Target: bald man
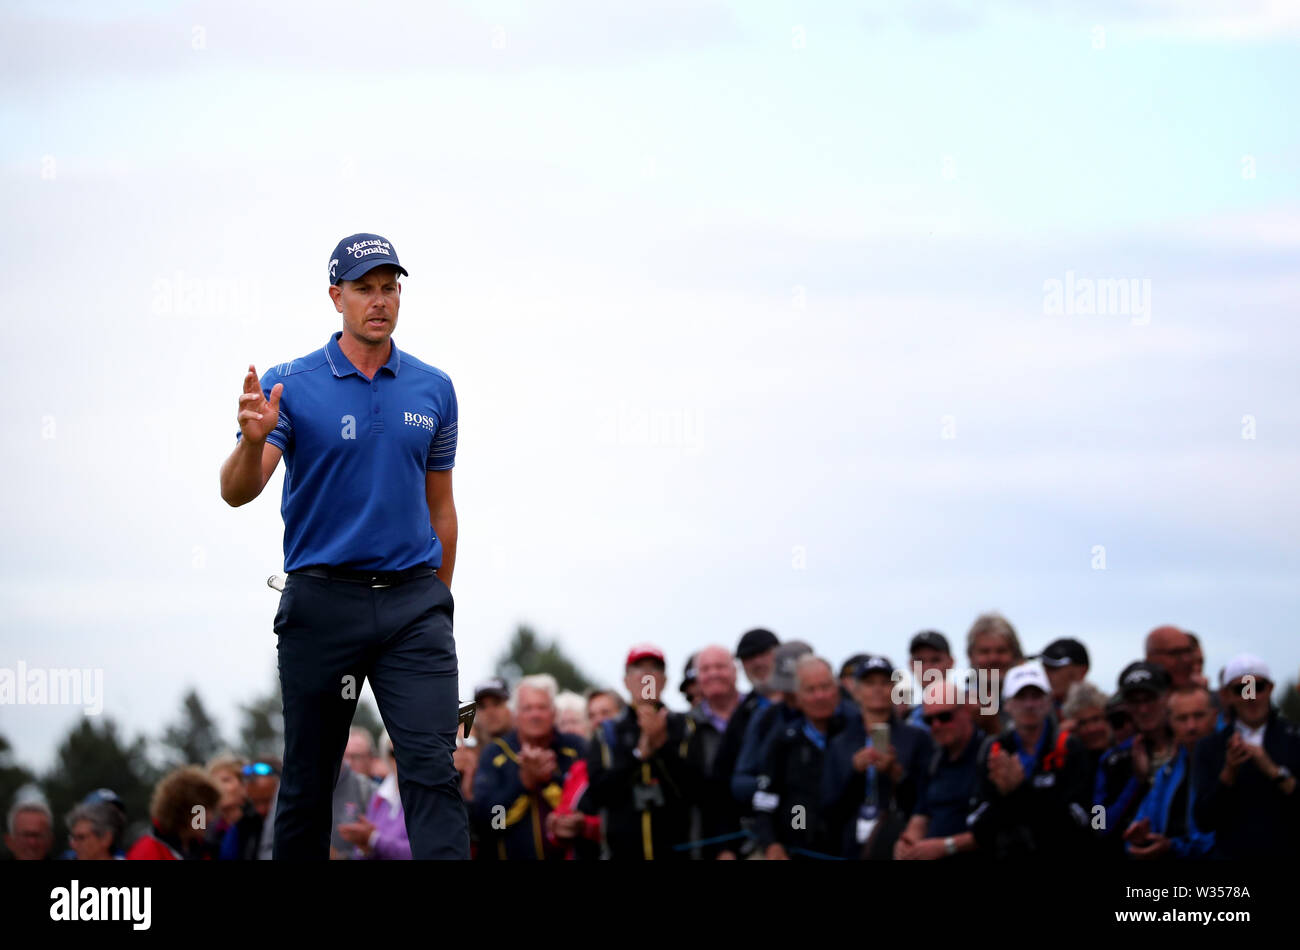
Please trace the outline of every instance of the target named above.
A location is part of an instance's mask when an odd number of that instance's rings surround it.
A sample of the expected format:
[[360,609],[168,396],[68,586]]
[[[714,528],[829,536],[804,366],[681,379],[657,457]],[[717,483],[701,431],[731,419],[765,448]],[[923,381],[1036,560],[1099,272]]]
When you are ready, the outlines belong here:
[[1195,648],[1191,638],[1186,632],[1175,626],[1165,625],[1153,629],[1145,639],[1145,661],[1161,666],[1169,675],[1171,690],[1181,690],[1193,685]]
[[[695,722],[697,741],[692,748],[697,760],[695,764],[705,779],[703,795],[692,821],[692,841],[713,838],[739,827],[739,814],[729,790],[729,775],[721,776],[715,773],[714,767],[729,720],[742,701],[737,686],[737,667],[731,651],[720,645],[710,645],[695,654],[695,670],[700,697],[687,715]],[[698,849],[697,858],[734,857],[737,840]]]

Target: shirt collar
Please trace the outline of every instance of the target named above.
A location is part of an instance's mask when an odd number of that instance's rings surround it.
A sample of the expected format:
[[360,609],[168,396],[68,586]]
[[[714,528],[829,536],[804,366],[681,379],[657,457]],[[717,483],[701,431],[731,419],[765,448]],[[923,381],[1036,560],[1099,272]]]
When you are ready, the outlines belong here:
[[[355,367],[343,353],[339,344],[343,331],[336,331],[330,338],[324,348],[327,360],[335,377],[340,378],[352,374],[361,375]],[[400,368],[400,352],[395,342],[390,338],[390,355],[387,361],[380,369],[386,369],[396,378]]]
[[376,791],[376,795],[388,804],[390,817],[395,817],[401,807],[400,793],[395,772],[390,771]]

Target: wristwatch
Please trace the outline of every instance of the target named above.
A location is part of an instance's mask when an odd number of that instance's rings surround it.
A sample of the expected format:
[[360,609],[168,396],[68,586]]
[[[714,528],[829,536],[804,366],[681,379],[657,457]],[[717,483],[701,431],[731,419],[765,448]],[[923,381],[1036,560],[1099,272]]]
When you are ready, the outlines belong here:
[[1276,774],[1273,779],[1274,784],[1282,784],[1288,779],[1292,777],[1292,774],[1286,766],[1279,766]]
[[949,836],[944,838],[943,842],[946,855],[951,856],[957,854],[957,849],[954,836]]

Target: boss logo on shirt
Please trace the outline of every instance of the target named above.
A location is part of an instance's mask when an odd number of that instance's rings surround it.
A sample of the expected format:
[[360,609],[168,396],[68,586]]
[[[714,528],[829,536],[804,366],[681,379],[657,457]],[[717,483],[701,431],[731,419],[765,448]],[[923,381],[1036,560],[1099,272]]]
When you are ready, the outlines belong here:
[[432,431],[436,428],[437,422],[436,418],[408,411],[404,413],[404,420],[405,424],[422,427],[428,431]]

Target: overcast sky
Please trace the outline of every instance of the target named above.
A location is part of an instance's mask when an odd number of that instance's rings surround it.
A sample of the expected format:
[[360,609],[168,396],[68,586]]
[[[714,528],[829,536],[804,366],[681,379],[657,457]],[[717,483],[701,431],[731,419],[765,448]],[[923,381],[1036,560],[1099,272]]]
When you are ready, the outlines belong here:
[[[0,666],[102,668],[105,710],[131,733],[157,733],[193,686],[233,737],[237,704],[267,692],[275,672],[275,598],[264,578],[282,568],[281,471],[254,504],[232,510],[219,499],[217,470],[232,446],[241,376],[316,350],[341,323],[326,294],[328,254],[343,235],[370,230],[391,239],[406,267],[397,345],[452,376],[462,416],[454,485],[461,528],[453,587],[462,697],[487,673],[519,621],[557,639],[591,677],[616,682],[628,644],[649,639],[666,649],[674,685],[689,651],[760,625],[808,641],[834,662],[866,649],[904,660],[909,635],[929,626],[960,642],[979,611],[1004,611],[1031,652],[1062,635],[1084,639],[1106,690],[1153,626],[1174,622],[1202,635],[1211,673],[1241,649],[1263,654],[1283,681],[1300,671],[1300,375],[1300,136],[1296,120],[1300,18],[1292,2],[824,3],[686,3],[221,3],[12,3],[0,15],[0,255],[8,274],[0,589]],[[0,706],[0,728],[24,764],[43,770],[78,709]],[[1093,281],[1125,281],[1125,312],[1084,313]]]

